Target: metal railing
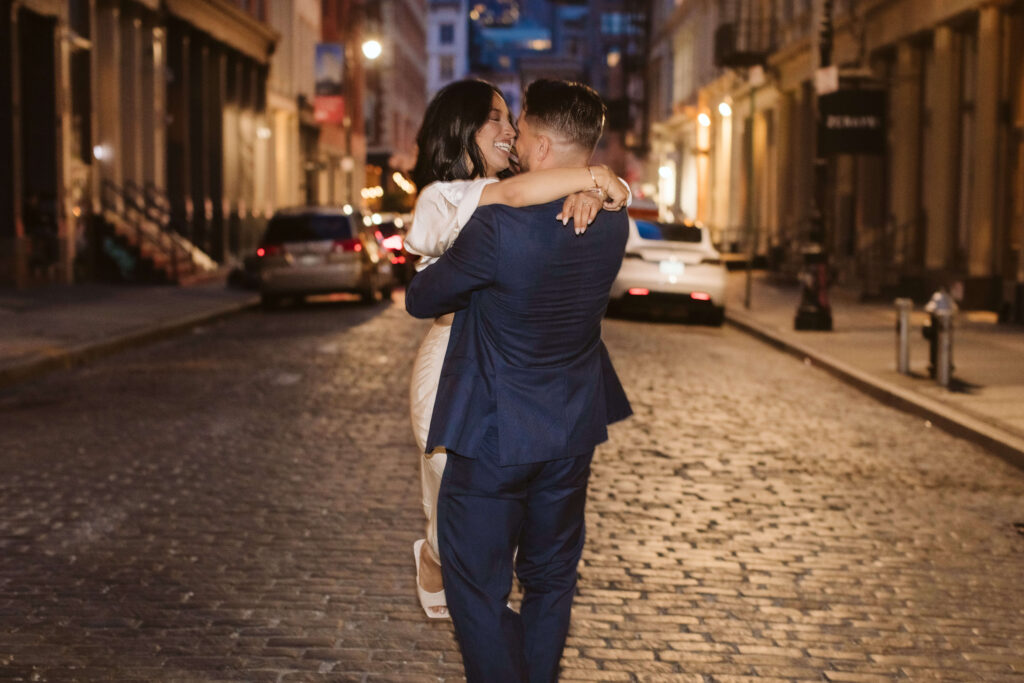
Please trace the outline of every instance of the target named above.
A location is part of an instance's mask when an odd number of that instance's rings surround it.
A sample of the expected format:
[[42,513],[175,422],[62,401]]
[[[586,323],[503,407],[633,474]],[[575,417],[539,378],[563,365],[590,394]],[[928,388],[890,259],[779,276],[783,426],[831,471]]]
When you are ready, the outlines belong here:
[[142,246],[146,245],[166,257],[170,267],[170,273],[175,282],[180,278],[179,250],[170,226],[170,203],[165,193],[151,184],[141,187],[129,180],[122,186],[105,177],[101,185],[101,204],[104,210],[110,212],[125,223],[133,232],[137,247],[141,250]]

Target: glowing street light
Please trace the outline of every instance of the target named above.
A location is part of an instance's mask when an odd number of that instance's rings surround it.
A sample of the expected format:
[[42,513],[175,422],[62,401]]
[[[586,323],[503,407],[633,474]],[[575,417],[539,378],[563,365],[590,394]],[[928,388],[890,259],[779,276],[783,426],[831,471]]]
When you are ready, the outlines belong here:
[[730,117],[732,115],[732,111],[731,107],[728,103],[723,101],[719,106],[718,110],[721,115],[726,118]]
[[362,45],[362,50],[365,57],[370,60],[376,60],[382,53],[382,46],[380,42],[374,39],[370,39],[365,41]]
[[701,126],[706,128],[711,125],[711,119],[707,113],[701,112],[698,116],[698,121]]

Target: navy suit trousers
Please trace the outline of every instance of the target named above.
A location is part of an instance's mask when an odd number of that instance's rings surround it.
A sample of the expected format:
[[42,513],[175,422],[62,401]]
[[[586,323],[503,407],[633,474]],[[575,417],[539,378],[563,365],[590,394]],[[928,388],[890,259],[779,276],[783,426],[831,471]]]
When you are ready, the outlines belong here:
[[[438,500],[438,538],[446,597],[469,683],[544,683],[557,680],[560,659],[565,645],[585,535],[584,512],[592,452],[579,457],[502,467],[490,458],[468,458],[449,452]],[[513,555],[518,545],[514,568],[525,593],[519,614],[506,606],[512,585]]]

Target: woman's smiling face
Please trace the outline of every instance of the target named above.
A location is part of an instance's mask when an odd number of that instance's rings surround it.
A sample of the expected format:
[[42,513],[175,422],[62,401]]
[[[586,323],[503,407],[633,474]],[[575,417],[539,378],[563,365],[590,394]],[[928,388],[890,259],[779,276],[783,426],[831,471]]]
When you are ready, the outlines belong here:
[[475,135],[475,139],[485,164],[484,175],[488,177],[495,177],[499,172],[509,168],[509,156],[515,140],[516,133],[510,119],[508,108],[503,98],[495,92],[492,99],[492,107],[487,120],[477,131]]

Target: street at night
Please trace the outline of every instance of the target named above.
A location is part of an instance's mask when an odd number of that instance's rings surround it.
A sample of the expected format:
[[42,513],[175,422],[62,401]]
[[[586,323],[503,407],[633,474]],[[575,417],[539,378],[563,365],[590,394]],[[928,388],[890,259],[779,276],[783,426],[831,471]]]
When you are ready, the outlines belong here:
[[[344,301],[242,313],[173,338],[3,389],[0,403],[0,679],[32,681],[458,681],[464,677],[450,622],[426,620],[415,595],[412,542],[422,536],[417,458],[408,418],[408,379],[414,352],[429,324],[406,315],[398,293],[394,303],[373,308]],[[587,540],[561,678],[580,681],[887,680],[893,678],[1008,681],[1024,678],[1024,474],[980,448],[876,402],[821,371],[730,328],[611,318],[604,323],[606,342],[635,410],[596,454],[587,509]]]

